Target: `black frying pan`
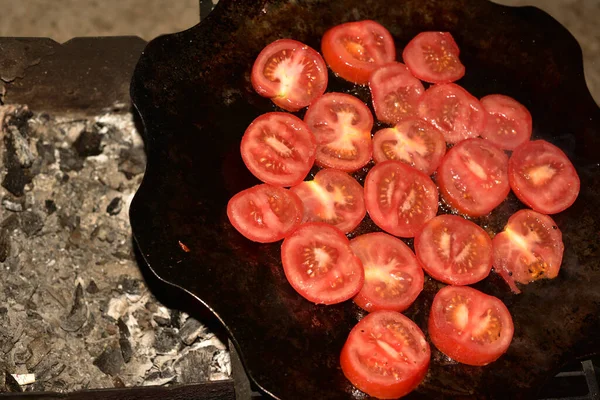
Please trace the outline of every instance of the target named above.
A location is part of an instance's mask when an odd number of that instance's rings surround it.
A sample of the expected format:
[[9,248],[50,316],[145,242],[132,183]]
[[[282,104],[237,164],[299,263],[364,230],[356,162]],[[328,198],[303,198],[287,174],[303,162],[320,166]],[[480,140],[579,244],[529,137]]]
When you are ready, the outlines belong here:
[[[287,283],[280,264],[279,243],[263,245],[249,242],[236,232],[227,221],[225,210],[228,199],[235,193],[258,182],[245,170],[239,152],[239,141],[247,125],[257,116],[274,109],[270,101],[255,94],[248,79],[254,58],[265,45],[279,38],[295,38],[319,50],[322,33],[331,26],[351,20],[374,19],[390,29],[399,50],[416,34],[425,30],[450,30],[461,49],[461,58],[468,71],[460,83],[477,97],[499,92],[516,98],[532,111],[535,138],[545,138],[562,148],[575,164],[581,179],[581,193],[572,208],[553,217],[563,231],[566,251],[559,278],[529,284],[521,295],[513,295],[495,273],[475,287],[500,298],[508,305],[515,323],[515,337],[507,354],[487,367],[470,367],[450,362],[432,347],[432,363],[425,381],[411,397],[418,398],[464,397],[483,398],[532,398],[545,379],[567,361],[599,351],[600,273],[600,198],[600,112],[585,86],[580,48],[565,28],[537,8],[508,8],[482,0],[253,0],[223,0],[202,23],[184,32],[159,38],[149,43],[134,73],[131,89],[133,100],[144,122],[148,161],[146,176],[132,204],[130,214],[135,239],[152,271],[161,279],[192,294],[196,300],[208,306],[228,328],[252,380],[267,393],[279,398],[340,399],[364,397],[343,378],[337,357],[349,331],[363,313],[350,302],[334,306],[316,306],[302,299]],[[431,299],[441,285],[427,279],[424,292],[406,314],[425,330]],[[488,217],[478,221],[494,230],[502,228],[511,213],[524,206],[512,196]],[[331,76],[329,90],[349,92],[368,102],[368,91]],[[358,233],[376,229],[368,219]]]

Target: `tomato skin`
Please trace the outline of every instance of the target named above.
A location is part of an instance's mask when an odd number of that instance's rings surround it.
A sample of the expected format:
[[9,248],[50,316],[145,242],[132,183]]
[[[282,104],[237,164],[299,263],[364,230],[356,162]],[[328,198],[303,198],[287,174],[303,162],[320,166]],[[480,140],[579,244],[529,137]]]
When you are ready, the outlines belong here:
[[514,99],[505,95],[494,94],[483,97],[480,101],[482,106],[488,114],[485,126],[481,134],[483,138],[488,140],[500,148],[506,150],[513,150],[530,139],[532,132],[532,117],[528,110],[521,104]]
[[[295,185],[302,181],[311,169],[314,162],[316,151],[316,139],[306,124],[299,118],[291,114],[280,112],[271,112],[259,116],[247,128],[241,140],[240,149],[242,158],[249,171],[260,180],[271,185],[287,187]],[[284,171],[271,171],[266,166],[283,165]],[[282,155],[278,149],[282,144],[287,148],[291,148],[287,155]]]
[[[491,238],[483,229],[474,223],[458,216],[446,214],[437,216],[426,223],[424,227],[415,237],[414,246],[416,255],[425,271],[433,278],[444,283],[456,285],[469,285],[480,281],[487,277],[491,271],[493,251]],[[447,240],[447,248],[442,248],[442,236]],[[467,257],[463,263],[458,263],[457,258]],[[464,256],[463,251],[472,251]],[[437,244],[436,239],[440,240]]]
[[[543,214],[556,214],[570,207],[577,199],[580,189],[580,179],[572,163],[561,149],[544,140],[537,140],[522,144],[512,154],[508,164],[508,171],[511,188],[517,197],[525,204],[534,210]],[[541,181],[536,184],[536,180]]]
[[486,215],[505,200],[510,190],[508,178],[508,157],[504,152],[485,139],[474,138],[462,141],[449,150],[442,160],[438,170],[438,182],[442,196],[447,203],[463,214],[473,217]]
[[[294,193],[283,188],[264,184],[260,184],[238,193],[229,200],[227,208],[227,214],[230,221],[237,231],[250,240],[262,243],[276,242],[287,236],[300,225],[302,217],[302,204],[299,197]],[[243,211],[260,212],[261,216],[254,220],[257,226],[251,227],[252,220]],[[263,202],[263,207],[255,207],[260,209],[256,210],[253,204],[248,202]],[[271,226],[272,222],[277,224],[281,226]],[[280,210],[278,216],[274,208]]]
[[[302,297],[316,304],[336,304],[352,298],[360,291],[364,282],[364,270],[360,259],[353,254],[349,241],[339,229],[324,223],[314,222],[300,225],[293,233],[284,239],[281,249],[282,261],[284,272],[289,283]],[[327,264],[323,267],[320,262],[326,263],[330,258],[334,258],[334,264]],[[336,280],[332,282],[327,277],[331,277]],[[308,255],[313,258],[307,260]]]
[[[251,82],[256,92],[261,96],[270,98],[276,105],[287,111],[295,112],[307,106],[315,99],[324,93],[328,83],[327,68],[323,59],[319,53],[303,43],[289,39],[281,39],[273,42],[265,47],[259,54],[253,66],[251,76]],[[297,68],[291,71],[292,78],[282,88],[281,79],[277,76],[279,64],[275,65],[270,64],[274,56],[284,52],[290,56],[286,58],[290,63],[287,68]],[[298,70],[298,64],[307,61],[309,61],[302,70]],[[302,75],[307,67],[309,76]],[[274,75],[269,78],[264,74],[268,72]],[[279,68],[286,69],[286,65]]]
[[[396,399],[406,395],[416,388],[423,380],[427,372],[430,361],[430,348],[421,330],[415,323],[405,316],[395,311],[375,311],[364,317],[351,331],[341,352],[340,361],[343,373],[350,382],[359,389],[371,396],[381,399]],[[417,349],[407,349],[406,353],[410,352],[411,357],[398,367],[404,369],[396,379],[392,374],[382,376],[368,371],[356,354],[364,349],[361,343],[366,343],[370,346],[369,355],[364,354],[363,357],[370,357],[374,359],[381,358],[382,370],[399,365],[395,360],[385,362],[390,359],[381,349],[373,346],[369,342],[374,331],[383,333],[384,341],[390,329],[383,328],[382,324],[400,326],[406,334],[411,336]],[[385,342],[392,348],[398,349],[393,342]]]
[[396,124],[406,119],[417,116],[418,108],[418,102],[425,90],[421,82],[413,76],[405,65],[397,62],[393,62],[379,67],[372,72],[369,78],[369,86],[372,98],[373,107],[379,121],[391,124]]
[[[449,83],[458,80],[464,76],[465,72],[465,68],[459,59],[459,48],[451,34],[448,32],[421,32],[405,46],[402,56],[405,63],[413,75],[419,79],[431,83]],[[426,50],[435,52],[437,54],[425,54]],[[436,62],[436,61],[443,65],[427,65]]]
[[[512,318],[509,311],[500,299],[483,293],[467,286],[446,286],[437,293],[433,301],[428,324],[429,336],[435,347],[450,358],[461,363],[474,366],[484,366],[496,360],[507,351],[512,340],[514,329]],[[479,335],[474,331],[486,322],[490,324],[490,330]],[[456,313],[453,320],[449,321],[444,313],[445,310]],[[466,325],[463,329],[458,328],[456,319]],[[489,309],[491,314],[487,314],[491,320],[486,319],[486,314]]]
[[365,272],[365,282],[361,290],[353,300],[360,307],[369,312],[381,310],[388,310],[401,312],[407,309],[415,300],[423,289],[424,279],[423,271],[412,250],[402,241],[388,234],[380,232],[374,232],[359,236],[351,240],[351,246],[355,254],[362,262]]
[[361,168],[370,161],[372,153],[372,146],[371,131],[373,124],[373,118],[369,109],[362,101],[355,97],[347,94],[330,92],[325,94],[314,101],[309,107],[305,115],[304,120],[315,136],[318,144],[315,161],[320,167],[333,168],[347,172],[352,172]]
[[[389,31],[377,22],[368,20],[350,22],[335,26],[326,31],[322,39],[322,53],[325,60],[334,73],[346,80],[362,85],[367,84],[371,73],[376,67],[395,60],[396,52],[393,39]],[[355,56],[360,56],[365,54],[369,56],[370,60],[361,60]],[[372,40],[374,35],[378,36],[380,44]],[[357,44],[353,39],[358,39],[362,44]]]

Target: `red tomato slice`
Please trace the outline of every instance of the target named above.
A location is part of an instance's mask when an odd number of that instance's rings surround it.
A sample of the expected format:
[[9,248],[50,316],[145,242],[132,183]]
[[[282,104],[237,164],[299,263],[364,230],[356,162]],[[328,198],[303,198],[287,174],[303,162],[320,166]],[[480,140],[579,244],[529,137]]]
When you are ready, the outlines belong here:
[[289,235],[301,222],[303,210],[300,198],[294,193],[286,189],[266,184],[261,184],[239,192],[229,200],[227,208],[227,215],[233,226],[245,237],[256,242],[266,243],[278,241]]
[[446,142],[455,143],[465,139],[479,136],[484,128],[486,119],[486,114],[479,101],[464,89],[456,84],[444,84],[440,85],[435,85],[426,90],[420,100],[418,112],[420,117],[430,122],[443,132]]
[[382,399],[394,399],[404,396],[416,388],[426,375],[430,360],[430,349],[424,335],[417,325],[404,315],[394,311],[376,311],[366,316],[352,329],[342,350],[340,360],[343,373],[354,386],[371,396]]
[[339,93],[327,93],[319,98],[308,108],[304,120],[315,136],[318,144],[316,156],[316,163],[321,166],[333,168],[348,172],[352,172],[366,165],[371,160],[372,148],[371,131],[373,124],[373,118],[369,109],[362,101],[351,95]]
[[327,86],[328,80],[326,64],[319,53],[303,43],[288,39],[280,39],[266,46],[259,54],[252,68],[251,79],[252,84],[257,93],[264,97],[268,97],[278,106],[288,111],[296,111],[307,106],[315,99],[323,94]]
[[508,158],[506,154],[491,143],[483,139],[476,138],[462,141],[449,150],[443,159],[438,169],[438,183],[443,197],[450,205],[462,213],[474,217],[488,214],[506,198],[510,190],[508,179]]
[[360,260],[353,254],[349,241],[342,232],[330,225],[322,223],[308,223],[302,225],[283,241],[281,250],[284,272],[291,286],[302,296],[312,302],[319,304],[335,304],[352,298],[360,291],[364,281],[364,271]]
[[361,290],[354,299],[355,303],[369,312],[379,310],[389,310],[401,312],[407,309],[415,300],[423,289],[424,279],[423,271],[411,249],[402,241],[390,235],[380,232],[376,232],[359,236],[351,241],[351,246],[354,253],[362,262],[365,273],[365,281]]
[[347,80],[361,85],[367,84],[371,73],[374,69],[381,65],[394,61],[396,56],[395,44],[389,31],[377,22],[369,20],[345,23],[329,29],[322,38],[322,52],[325,60],[334,73]]
[[434,126],[423,120],[412,118],[398,124],[392,128],[386,128],[379,131],[373,136],[373,160],[378,163],[389,160],[396,160],[401,161],[423,172],[430,176],[438,167],[446,151],[446,145],[443,134]]
[[448,83],[453,82],[463,77],[465,73],[465,68],[459,59],[459,49],[451,34],[447,32],[423,32],[419,34],[408,43],[403,52],[403,60],[413,75],[421,80],[432,83]]
[[458,216],[450,215],[440,215],[427,222],[421,232],[415,237],[414,246],[416,254],[426,272],[435,279],[448,284],[461,285],[469,285],[477,282],[487,277],[491,271],[492,263],[492,241],[487,233],[480,227],[474,223]]
[[500,148],[507,150],[513,150],[530,139],[532,132],[532,119],[528,109],[511,97],[496,94],[483,97],[480,101],[481,105],[488,114],[485,126],[481,134],[483,138],[488,140]]
[[292,186],[302,181],[312,167],[315,158],[316,148],[316,141],[314,136],[303,121],[291,114],[276,112],[270,112],[257,117],[246,130],[241,141],[241,154],[244,162],[252,174],[262,181],[277,186]]
[[508,168],[511,187],[519,199],[528,206],[536,211],[546,214],[555,214],[564,210],[574,203],[579,193],[580,187],[580,180],[574,167],[566,155],[557,147],[543,140],[538,140],[525,143],[517,148],[513,153],[510,159]]
[[378,120],[390,124],[395,124],[405,119],[417,116],[418,101],[424,92],[424,88],[421,82],[413,76],[404,64],[394,62],[377,68],[371,75],[369,79],[369,86],[373,101],[373,106]]
[[412,237],[421,230],[424,224],[436,215],[438,208],[438,191],[430,177],[419,171],[401,162],[395,161],[386,161],[377,164],[370,170],[366,177],[364,186],[365,192],[365,206],[371,218],[375,224],[385,231],[396,236],[405,237]]
[[434,298],[428,324],[430,337],[433,344],[443,353],[454,360],[468,365],[481,366],[486,365],[496,360],[505,353],[511,343],[514,331],[512,318],[509,311],[500,299],[485,294],[475,289],[465,286],[446,286],[439,291]]
[[352,177],[341,171],[330,169],[323,169],[317,173],[312,181],[305,181],[289,189],[299,196],[303,204],[304,213],[302,222],[323,222],[332,225],[346,233],[354,230],[366,215],[366,209],[364,203],[362,186]]
[[552,279],[558,275],[562,259],[564,248],[561,231],[551,217],[528,209],[519,211],[510,217],[504,231],[496,235],[493,240],[494,258],[494,267],[507,282],[513,291],[519,292],[513,281],[525,284],[541,279]]

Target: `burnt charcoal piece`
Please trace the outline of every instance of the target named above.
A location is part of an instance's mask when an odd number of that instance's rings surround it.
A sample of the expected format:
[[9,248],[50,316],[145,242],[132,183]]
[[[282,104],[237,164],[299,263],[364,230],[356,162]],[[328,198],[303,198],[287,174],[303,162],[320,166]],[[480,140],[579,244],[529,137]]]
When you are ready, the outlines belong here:
[[61,171],[65,172],[76,171],[82,171],[84,164],[84,159],[80,157],[74,149],[70,148],[59,148],[59,153],[60,163],[59,163]]
[[119,283],[120,287],[125,293],[137,295],[141,293],[141,290],[143,286],[143,282],[138,279],[133,278],[129,276],[124,275],[119,278],[118,285]]
[[127,363],[130,361],[133,352],[131,344],[129,340],[130,336],[130,332],[127,326],[123,320],[120,317],[117,322],[117,325],[119,329],[119,343],[121,350],[122,355],[125,363]]
[[135,176],[140,174],[144,172],[146,163],[145,155],[142,148],[131,148],[127,149],[123,149],[120,154],[119,163],[119,170],[125,175],[127,179],[131,179]]
[[44,221],[42,217],[38,213],[31,211],[26,211],[20,214],[20,227],[23,232],[29,237],[34,235],[38,233],[42,229],[44,225]]
[[154,347],[158,353],[168,353],[174,350],[180,342],[179,338],[174,328],[165,327],[167,328],[160,328],[156,331],[155,338]]
[[108,205],[106,209],[107,213],[114,216],[119,214],[122,208],[122,201],[121,197],[114,197]]
[[206,328],[200,322],[195,319],[190,317],[186,321],[181,328],[179,334],[181,339],[183,343],[187,345],[191,345]]
[[66,331],[70,332],[74,332],[80,329],[84,325],[87,320],[88,309],[84,298],[83,289],[80,283],[76,288],[73,303],[71,310],[69,314],[64,321],[61,322],[61,328]]
[[102,129],[95,123],[90,131],[86,130],[82,131],[76,140],[73,145],[79,156],[83,158],[91,156],[95,156],[101,154],[103,149],[102,141],[104,136],[99,130]]
[[56,203],[52,200],[48,199],[50,200],[45,200],[44,204],[46,212],[49,215],[53,214],[57,209]]
[[[258,244],[244,239],[227,221],[226,204],[234,194],[259,182],[246,170],[240,155],[240,140],[248,124],[259,115],[276,109],[270,100],[260,97],[251,86],[250,71],[258,53],[277,38],[293,38],[319,50],[324,32],[339,23],[373,18],[391,31],[401,61],[401,50],[419,31],[450,31],[458,44],[466,75],[458,82],[477,98],[497,92],[513,97],[530,109],[534,123],[534,136],[555,143],[569,156],[581,178],[581,191],[575,205],[553,217],[564,235],[565,251],[561,271],[556,279],[538,281],[523,288],[523,293],[515,296],[495,273],[474,287],[501,299],[512,313],[516,335],[506,355],[483,368],[450,363],[433,347],[430,369],[423,384],[406,398],[536,399],[536,390],[566,361],[600,351],[600,284],[600,212],[600,110],[588,92],[584,78],[581,51],[573,36],[552,17],[533,7],[510,8],[481,0],[389,0],[265,0],[261,1],[221,1],[207,19],[192,29],[158,38],[149,43],[139,61],[131,85],[132,98],[144,124],[148,165],[144,179],[131,205],[130,214],[134,237],[149,268],[162,280],[189,293],[190,310],[200,307],[199,299],[227,325],[251,381],[277,398],[344,399],[361,398],[339,369],[339,354],[350,330],[364,314],[351,302],[325,307],[305,301],[288,285],[280,263],[280,243]],[[440,285],[428,279],[422,294],[405,313],[426,332],[430,304]],[[477,222],[490,228],[503,226],[510,215],[525,206],[511,197],[502,206]],[[328,91],[351,93],[370,105],[369,88],[353,85],[329,73]],[[368,232],[374,227],[368,217],[354,235]],[[178,242],[185,243],[191,252],[184,252]],[[354,176],[364,176],[368,167]]]
[[124,364],[124,360],[119,346],[113,346],[115,345],[107,347],[100,356],[94,360],[93,364],[97,366],[101,371],[108,375],[115,376],[120,372]]
[[31,167],[33,160],[33,155],[29,149],[29,145],[27,141],[20,132],[17,127],[9,125],[5,128],[6,132],[3,142],[3,147],[5,147],[4,156],[4,166],[6,173],[2,182],[2,186],[14,195],[18,197],[23,196],[25,186],[30,183],[35,175]]
[[0,262],[4,262],[7,258],[10,253],[11,246],[10,237],[10,236],[6,229],[2,228],[0,228]]
[[86,292],[90,293],[91,294],[95,294],[99,292],[99,289],[97,285],[94,280],[91,280],[87,287],[86,288]]

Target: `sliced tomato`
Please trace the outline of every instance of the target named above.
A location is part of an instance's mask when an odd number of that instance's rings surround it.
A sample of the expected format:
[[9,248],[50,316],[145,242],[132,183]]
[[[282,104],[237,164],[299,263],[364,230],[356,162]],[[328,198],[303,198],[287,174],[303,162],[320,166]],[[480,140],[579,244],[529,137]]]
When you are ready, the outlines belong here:
[[381,65],[394,61],[396,56],[395,44],[389,31],[377,22],[369,20],[350,22],[335,26],[327,31],[322,38],[322,52],[325,60],[334,73],[346,80],[359,84],[367,84],[371,73],[374,69]]
[[262,181],[277,186],[292,186],[302,181],[312,167],[314,162],[317,147],[315,137],[303,121],[291,114],[279,112],[270,112],[257,117],[246,130],[241,141],[241,154],[244,162],[252,174]]
[[400,63],[396,62],[384,65],[374,70],[369,79],[369,87],[371,92],[374,109],[378,120],[390,124],[395,124],[405,119],[417,116],[418,101],[424,92],[424,88],[421,82],[413,76],[405,65]]
[[487,277],[491,271],[492,263],[492,240],[484,230],[476,224],[461,217],[452,215],[440,215],[427,222],[422,230],[415,238],[414,244],[415,252],[424,270],[435,279],[448,284],[461,285],[469,285],[477,282]]
[[446,286],[438,292],[434,298],[429,318],[429,335],[433,344],[443,353],[454,360],[468,365],[481,366],[486,365],[496,360],[506,352],[511,343],[514,331],[512,318],[509,311],[501,300],[466,286]]
[[252,241],[265,243],[278,241],[290,234],[301,223],[303,212],[302,202],[296,194],[286,189],[266,184],[260,184],[240,192],[231,198],[227,207],[227,215],[232,225],[244,236]]
[[302,225],[289,236],[284,239],[281,250],[283,268],[286,276],[292,287],[302,296],[312,302],[319,304],[335,304],[349,299],[355,296],[361,289],[364,281],[364,271],[361,261],[353,254],[349,241],[341,231],[330,225],[323,223],[308,223]]
[[366,210],[363,197],[363,188],[355,179],[344,172],[332,169],[323,169],[317,173],[312,181],[305,181],[289,189],[299,196],[303,204],[304,211],[303,216],[303,222],[323,222],[332,225],[346,233],[354,230],[366,215]]
[[371,160],[372,150],[371,130],[373,125],[373,118],[369,109],[362,101],[353,96],[341,93],[327,93],[319,98],[308,108],[304,120],[315,136],[318,144],[315,162],[320,166],[333,168],[348,172],[352,172],[366,165]]
[[375,224],[385,231],[396,236],[405,237],[414,237],[422,228],[424,224],[436,215],[438,208],[438,191],[430,177],[419,171],[399,161],[387,161],[377,164],[370,170],[366,177],[364,186],[365,192],[365,206],[371,218]]
[[460,212],[473,217],[486,215],[505,200],[510,190],[508,179],[508,158],[506,154],[490,142],[483,139],[475,138],[463,141],[454,146],[444,157],[438,169],[438,182],[442,196],[449,204]]
[[509,150],[513,150],[530,139],[532,132],[532,118],[527,108],[509,96],[494,94],[483,97],[480,101],[482,106],[487,113],[486,123],[480,135],[502,149]]
[[380,232],[376,232],[359,236],[351,240],[351,246],[354,253],[362,262],[365,273],[365,281],[363,287],[354,300],[357,305],[369,312],[379,310],[389,310],[401,312],[407,309],[415,300],[423,289],[424,279],[423,271],[411,249],[402,241],[390,235]]
[[429,123],[423,120],[415,118],[411,118],[400,123],[392,128],[385,128],[377,132],[373,138],[373,160],[378,163],[389,160],[396,160],[401,161],[423,172],[430,176],[438,167],[446,151],[446,145],[442,132]]
[[448,32],[422,32],[410,41],[404,49],[402,57],[405,63],[413,75],[419,79],[431,83],[448,83],[453,82],[463,77],[465,73],[465,68],[459,58],[459,48],[451,34]]
[[300,42],[289,39],[280,39],[266,46],[259,54],[252,68],[251,79],[252,84],[257,93],[264,97],[268,97],[278,106],[288,111],[297,111],[307,106],[315,99],[323,94],[327,86],[328,80],[326,64],[320,54],[310,47]]
[[451,143],[456,143],[465,139],[479,136],[483,130],[486,120],[486,114],[478,100],[460,86],[452,84],[445,84],[435,85],[426,90],[420,100],[418,109],[420,117],[430,122],[444,133],[445,141]]
[[340,360],[343,373],[354,386],[371,396],[382,399],[394,399],[404,396],[416,388],[426,375],[430,361],[430,349],[424,335],[417,325],[404,315],[394,311],[375,311],[362,319],[351,331],[345,344],[342,349]]
[[580,187],[580,179],[573,165],[565,154],[557,147],[544,140],[535,140],[521,145],[514,151],[509,161],[509,173],[510,185],[517,197],[530,208],[545,214],[555,214],[564,210],[574,203],[579,193]]
[[563,255],[564,247],[562,239],[562,233],[551,217],[531,210],[521,210],[510,217],[504,231],[496,235],[493,240],[494,258],[494,268],[507,282],[513,291],[518,293],[519,291],[514,282],[525,284],[541,279],[552,279],[558,275]]

